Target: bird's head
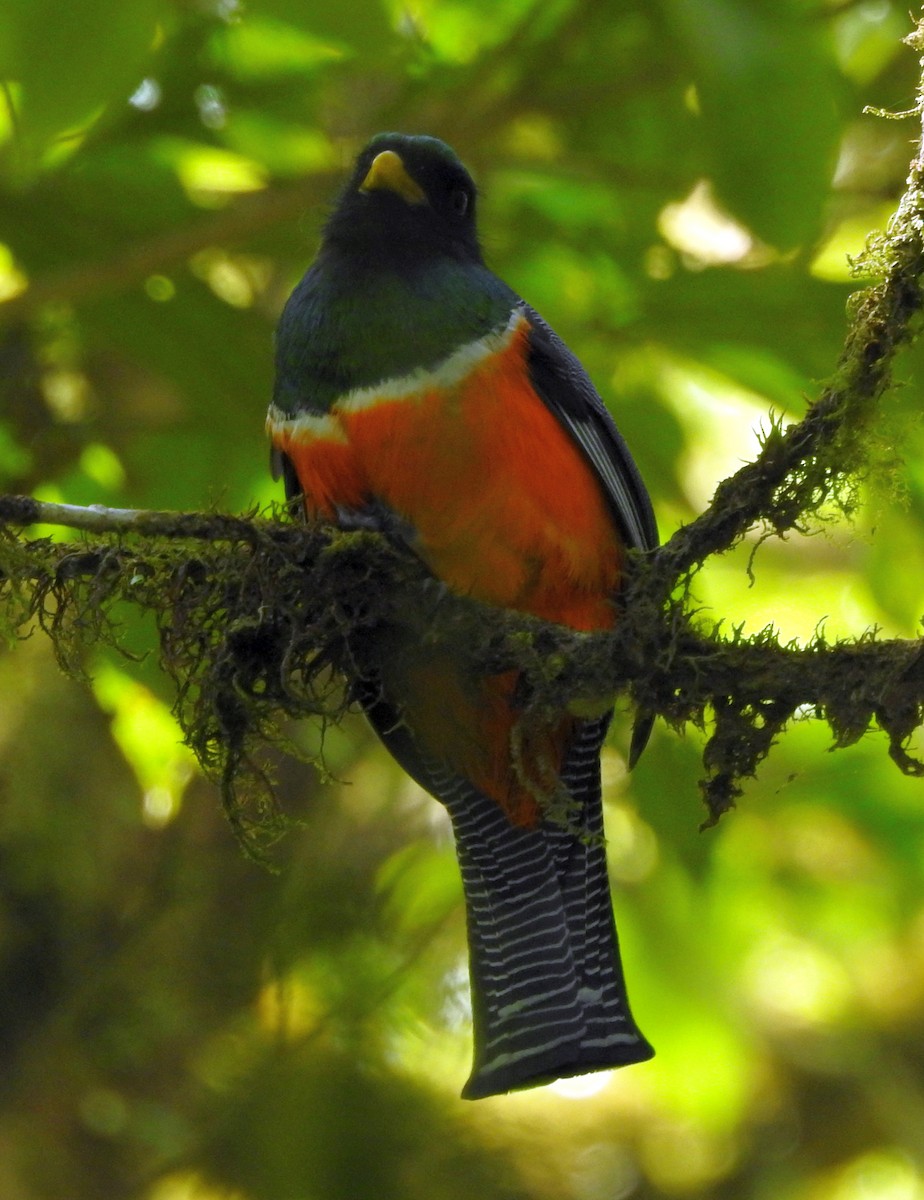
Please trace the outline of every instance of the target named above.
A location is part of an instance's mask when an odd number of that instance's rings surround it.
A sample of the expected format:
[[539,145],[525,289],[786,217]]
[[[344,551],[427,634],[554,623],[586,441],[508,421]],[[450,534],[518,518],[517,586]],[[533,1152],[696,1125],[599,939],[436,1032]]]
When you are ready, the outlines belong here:
[[434,137],[384,133],[373,138],[358,156],[353,173],[325,227],[324,242],[361,258],[367,263],[386,262],[410,268],[444,256],[462,261],[481,262],[475,222],[476,189],[470,175],[449,146]]

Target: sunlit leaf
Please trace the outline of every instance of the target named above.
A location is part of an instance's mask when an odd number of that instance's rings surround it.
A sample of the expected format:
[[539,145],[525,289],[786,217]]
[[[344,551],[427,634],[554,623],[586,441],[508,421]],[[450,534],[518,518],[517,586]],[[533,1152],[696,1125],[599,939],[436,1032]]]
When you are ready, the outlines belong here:
[[832,174],[840,124],[831,60],[824,43],[824,32],[812,10],[795,0],[765,0],[747,5],[731,0],[685,0],[665,6],[689,59],[704,136],[709,149],[708,172],[720,197],[730,210],[765,241],[787,248],[817,234],[828,182]]
[[164,9],[163,0],[86,0],[78,5],[60,5],[41,0],[10,0],[1,32],[7,47],[5,74],[21,88],[17,117],[18,136],[26,167],[38,160],[54,138],[70,133],[89,123],[107,104],[127,100],[143,73],[143,67],[152,49],[158,18]]

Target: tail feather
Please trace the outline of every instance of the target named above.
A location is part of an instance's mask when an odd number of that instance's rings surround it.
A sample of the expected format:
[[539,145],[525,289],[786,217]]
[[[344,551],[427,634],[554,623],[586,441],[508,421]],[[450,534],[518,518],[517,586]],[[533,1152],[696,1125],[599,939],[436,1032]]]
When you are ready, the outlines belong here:
[[579,804],[581,829],[575,833],[548,822],[533,830],[512,827],[496,804],[465,782],[435,771],[429,783],[451,813],[466,900],[474,1026],[474,1066],[462,1097],[476,1098],[540,1084],[561,1077],[643,1061],[654,1053],[636,1026],[628,1006],[611,903],[602,834],[602,813],[598,755],[606,720],[579,725],[563,769],[563,780]]
[[578,828],[572,831],[547,821],[531,829],[512,825],[499,805],[465,780],[422,758],[407,728],[373,681],[357,686],[357,694],[380,737],[405,769],[446,806],[453,826],[465,898],[473,1017],[474,1067],[461,1095],[474,1099],[546,1083],[562,1077],[644,1061],[654,1052],[635,1024],[628,1005],[611,902],[604,844],[599,753],[609,718],[575,723],[561,778],[576,802]]
[[638,1054],[623,1061],[641,1061],[651,1056],[652,1050],[638,1032],[629,1010],[612,906],[604,841],[599,757],[600,747],[610,719],[606,717],[578,727],[563,772],[563,780],[579,804],[578,836],[557,826],[547,826],[546,835],[556,846],[556,865],[563,907],[585,1006],[587,1033],[582,1042],[582,1062],[612,1047],[617,1051],[633,1045]]

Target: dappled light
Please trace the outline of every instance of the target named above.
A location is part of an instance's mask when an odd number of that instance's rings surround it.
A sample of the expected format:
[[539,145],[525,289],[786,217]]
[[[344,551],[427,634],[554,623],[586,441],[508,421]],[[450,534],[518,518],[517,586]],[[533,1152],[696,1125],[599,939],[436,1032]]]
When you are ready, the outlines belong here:
[[[628,771],[632,711],[623,697],[602,760],[609,874],[632,1012],[658,1052],[652,1061],[463,1104],[472,1022],[461,884],[447,814],[388,757],[342,689],[347,656],[316,662],[298,703],[258,674],[275,649],[255,644],[218,699],[253,702],[270,745],[217,746],[206,673],[161,670],[157,636],[167,629],[186,664],[218,640],[229,619],[228,591],[196,592],[216,561],[253,601],[275,594],[268,540],[249,576],[240,546],[177,539],[146,560],[125,537],[113,562],[130,570],[119,596],[100,562],[58,577],[61,529],[32,526],[41,578],[1,577],[3,604],[20,614],[34,588],[57,646],[4,615],[0,716],[0,1197],[33,1200],[924,1200],[924,781],[889,761],[887,687],[867,733],[804,702],[769,737],[733,810],[705,831],[699,779],[715,715],[657,723],[647,754]],[[284,499],[268,473],[264,418],[272,387],[273,330],[358,149],[380,129],[431,133],[450,142],[475,177],[485,259],[568,340],[609,406],[653,495],[663,540],[698,518],[722,481],[799,420],[837,374],[858,291],[885,270],[868,239],[887,225],[904,188],[920,122],[912,108],[919,75],[907,6],[888,0],[866,3],[468,0],[392,2],[93,0],[71,7],[33,1],[11,5],[0,40],[0,491],[73,504],[252,514]],[[850,478],[778,538],[767,521],[692,574],[688,606],[703,629],[790,641],[920,637],[924,609],[924,356],[909,339],[891,365],[894,387],[844,435]],[[244,857],[201,760],[225,783],[244,759],[254,788],[231,819],[259,836],[270,870]],[[363,560],[361,534],[338,552],[344,573]],[[921,729],[902,746],[921,756]]]

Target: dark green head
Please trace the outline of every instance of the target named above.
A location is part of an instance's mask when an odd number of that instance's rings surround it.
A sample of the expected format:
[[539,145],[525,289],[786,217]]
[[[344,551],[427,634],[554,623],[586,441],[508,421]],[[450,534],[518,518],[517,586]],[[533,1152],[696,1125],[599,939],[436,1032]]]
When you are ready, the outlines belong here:
[[452,150],[437,138],[389,133],[378,135],[365,147],[325,227],[320,253],[287,302],[277,331],[275,404],[285,412],[325,411],[336,398],[353,388],[370,386],[421,368],[432,368],[459,347],[505,324],[519,297],[484,266],[475,232],[475,184]]
[[434,137],[384,133],[373,138],[359,155],[353,173],[324,229],[324,245],[362,257],[365,266],[379,264],[412,268],[445,256],[463,262],[482,263],[475,225],[476,189],[472,179],[451,148]]

